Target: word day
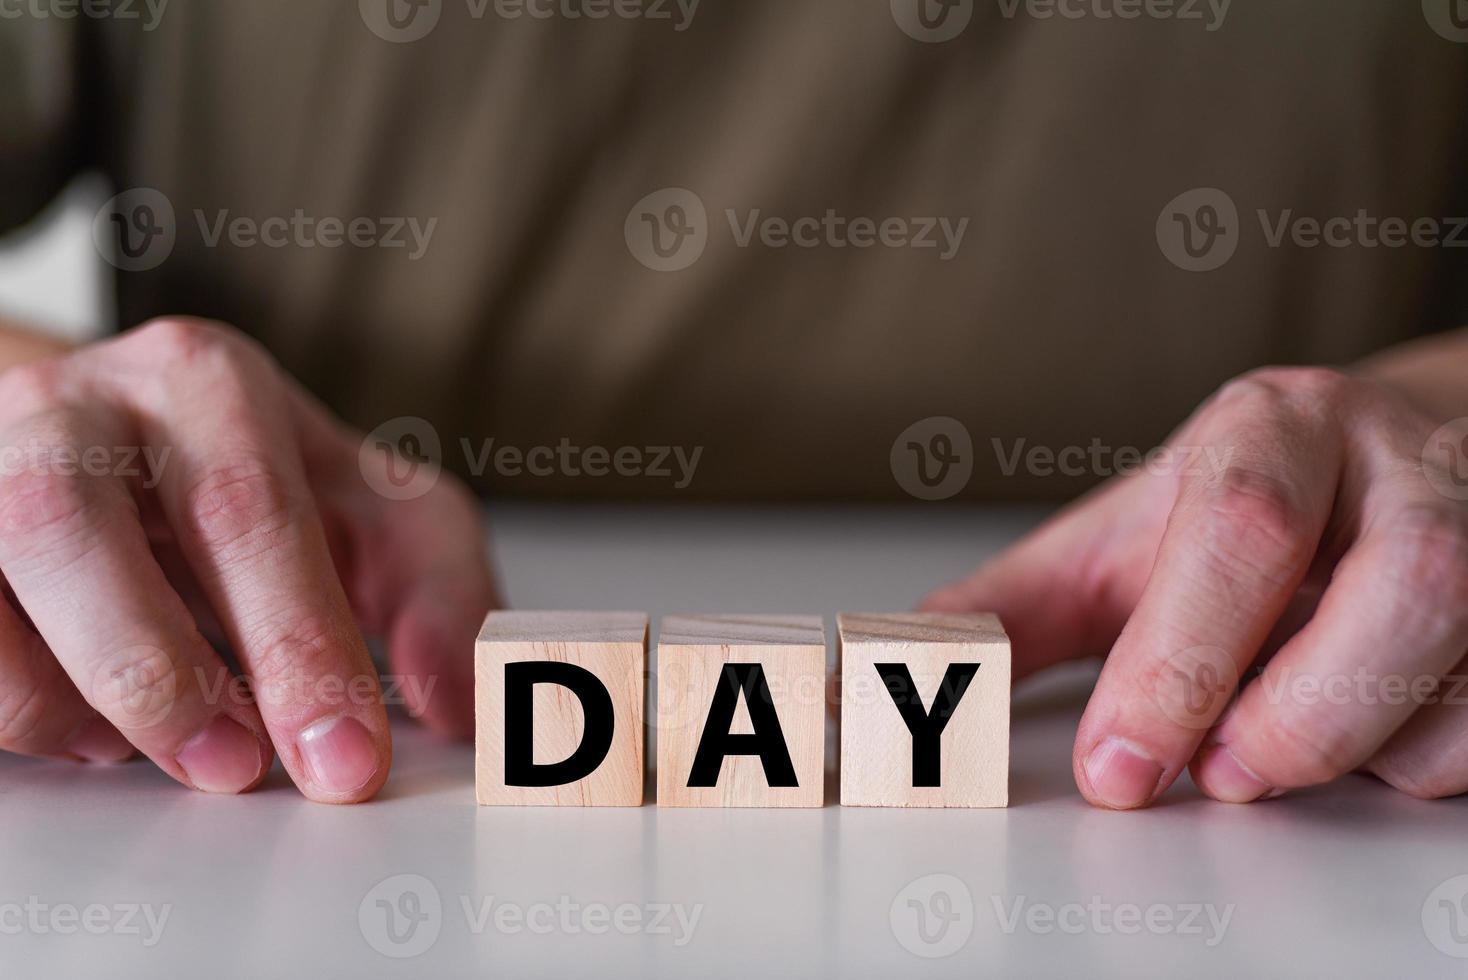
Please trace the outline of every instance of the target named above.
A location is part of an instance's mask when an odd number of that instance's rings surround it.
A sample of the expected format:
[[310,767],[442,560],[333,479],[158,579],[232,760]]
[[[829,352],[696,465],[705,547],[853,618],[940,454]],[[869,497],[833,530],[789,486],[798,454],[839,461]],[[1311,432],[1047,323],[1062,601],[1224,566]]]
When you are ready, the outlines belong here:
[[[643,805],[649,617],[641,612],[491,612],[478,639],[475,658],[477,800],[485,805],[636,806]],[[837,620],[841,779],[840,804],[847,806],[938,807],[1007,807],[1011,663],[1009,639],[993,614],[841,614]],[[656,678],[656,804],[669,807],[818,807],[824,805],[825,724],[828,706],[825,625],[818,616],[668,616],[661,621]]]

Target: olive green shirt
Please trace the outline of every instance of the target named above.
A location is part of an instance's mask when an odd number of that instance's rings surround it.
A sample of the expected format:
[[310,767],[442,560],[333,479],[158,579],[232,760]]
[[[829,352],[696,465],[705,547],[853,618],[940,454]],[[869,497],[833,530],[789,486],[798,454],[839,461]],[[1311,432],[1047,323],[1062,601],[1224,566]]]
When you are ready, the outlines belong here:
[[[120,192],[155,191],[171,210],[171,236],[146,236],[170,217],[159,207],[99,217],[99,241],[116,232],[119,323],[185,313],[225,320],[265,342],[288,370],[364,431],[404,415],[430,421],[449,464],[504,492],[702,498],[873,498],[905,495],[894,466],[904,430],[933,416],[957,419],[972,441],[971,499],[1063,498],[1105,474],[1106,462],[1048,470],[1030,450],[1150,448],[1227,377],[1270,362],[1345,362],[1403,339],[1468,322],[1468,232],[1451,219],[1468,214],[1468,2],[1399,0],[957,0],[493,0],[167,0],[115,0],[109,16],[57,16],[82,0],[4,0],[0,45],[0,229],[25,223],[78,172],[102,170]],[[658,446],[700,452],[692,480],[628,474],[557,462],[532,473],[484,456],[504,447],[638,450],[645,470]]]

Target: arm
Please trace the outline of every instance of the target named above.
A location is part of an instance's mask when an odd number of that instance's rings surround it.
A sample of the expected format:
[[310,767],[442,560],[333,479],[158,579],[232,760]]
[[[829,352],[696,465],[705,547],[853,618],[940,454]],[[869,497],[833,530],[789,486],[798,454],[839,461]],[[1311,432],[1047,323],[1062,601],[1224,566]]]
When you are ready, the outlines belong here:
[[1468,327],[1460,330],[1421,339],[1389,349],[1365,360],[1358,366],[1362,374],[1400,391],[1430,415],[1442,421],[1468,416]]
[[0,315],[0,373],[12,367],[62,355],[71,350],[71,344],[24,328]]

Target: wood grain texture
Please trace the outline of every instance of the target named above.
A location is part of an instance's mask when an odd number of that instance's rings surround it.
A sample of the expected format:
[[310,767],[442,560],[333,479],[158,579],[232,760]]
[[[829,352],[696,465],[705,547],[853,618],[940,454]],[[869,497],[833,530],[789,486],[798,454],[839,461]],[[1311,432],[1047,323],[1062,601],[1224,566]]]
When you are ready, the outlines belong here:
[[605,611],[539,611],[503,610],[491,612],[487,617],[478,637],[479,641],[533,642],[537,641],[611,643],[645,643],[650,619],[645,613]]
[[713,644],[730,645],[825,645],[824,624],[820,616],[792,615],[775,616],[767,615],[734,616],[730,615],[679,615],[662,618],[659,625],[659,645],[698,646]]
[[[680,616],[663,619],[660,628],[657,692],[657,804],[661,807],[818,807],[824,804],[826,649],[824,624],[818,616]],[[688,779],[725,664],[761,664],[798,785],[791,787],[770,786],[760,757],[733,754],[724,759],[714,787],[689,787]],[[730,730],[737,735],[753,731],[747,705],[741,698]]]
[[936,613],[905,612],[888,614],[846,613],[837,617],[841,641],[847,643],[888,643],[896,645],[919,643],[1008,644],[1008,638],[997,616],[991,613]]
[[[496,611],[489,614],[476,646],[476,797],[481,805],[640,806],[644,801],[644,707],[647,658],[648,617],[641,613]],[[613,706],[614,725],[611,749],[596,770],[580,780],[550,787],[509,786],[505,779],[505,666],[510,663],[548,660],[574,664],[594,674],[607,687]],[[534,762],[539,765],[567,759],[580,743],[585,722],[583,709],[575,696],[559,685],[539,684],[534,687]]]
[[[1004,807],[1008,805],[1009,736],[1012,650],[998,618],[990,614],[900,614],[843,614],[838,617],[838,655],[841,680],[841,803],[845,806],[942,807]],[[913,736],[876,664],[905,664],[924,709],[931,709],[950,664],[979,664],[940,736],[941,754],[940,785],[914,786]]]

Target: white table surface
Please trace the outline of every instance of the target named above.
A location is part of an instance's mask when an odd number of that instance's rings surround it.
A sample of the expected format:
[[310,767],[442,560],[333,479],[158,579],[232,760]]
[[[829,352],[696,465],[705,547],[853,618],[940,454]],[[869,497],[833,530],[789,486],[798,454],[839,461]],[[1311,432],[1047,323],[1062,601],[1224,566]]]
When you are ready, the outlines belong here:
[[[1448,977],[1468,974],[1468,940],[1468,829],[1468,801],[1415,802],[1359,777],[1262,805],[1238,807],[1208,802],[1184,784],[1150,812],[1114,815],[1085,806],[1070,777],[1070,744],[1092,671],[1080,666],[1020,689],[1013,719],[1012,807],[996,812],[825,808],[819,811],[479,808],[473,802],[471,747],[443,743],[404,722],[396,728],[396,769],[382,797],[364,807],[336,808],[306,803],[278,770],[261,790],[240,799],[187,793],[143,762],[108,771],[0,757],[0,978],[63,977],[640,977],[861,976],[884,977]],[[771,511],[519,506],[497,508],[495,543],[512,604],[523,607],[768,612],[905,608],[930,585],[963,571],[1038,519],[1034,512],[953,511],[940,508]],[[66,918],[92,907],[94,935]],[[620,905],[624,933],[601,920]]]

